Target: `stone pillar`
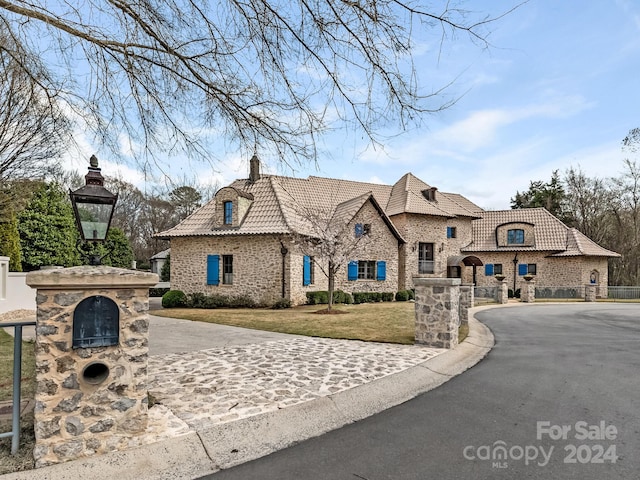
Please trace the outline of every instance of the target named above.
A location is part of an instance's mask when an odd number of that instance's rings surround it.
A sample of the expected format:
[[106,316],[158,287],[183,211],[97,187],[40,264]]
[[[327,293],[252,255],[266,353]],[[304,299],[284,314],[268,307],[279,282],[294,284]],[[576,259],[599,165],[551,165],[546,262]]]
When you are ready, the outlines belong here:
[[535,282],[533,280],[529,281],[522,282],[521,287],[521,301],[526,303],[530,303],[535,302]]
[[468,310],[474,307],[474,284],[464,284],[460,286],[460,322],[462,326],[468,324],[468,317],[469,319]]
[[449,278],[433,278],[413,277],[413,282],[416,290],[415,299],[415,314],[416,318],[415,337],[415,343],[436,348],[455,348],[458,343],[458,329],[460,325],[459,310],[460,288],[461,279]]
[[0,300],[6,300],[7,296],[7,285],[8,279],[9,265],[10,257],[0,256]]
[[595,302],[596,300],[597,285],[595,284],[589,284],[585,285],[585,301],[588,302]]
[[497,302],[500,304],[504,304],[508,303],[508,288],[507,283],[504,279],[498,283],[497,298]]
[[36,468],[88,456],[130,448],[145,433],[147,426],[148,289],[159,281],[156,274],[103,266],[70,268],[34,271],[27,274],[27,284],[37,289],[36,368],[37,385],[34,410],[36,443],[34,450]]

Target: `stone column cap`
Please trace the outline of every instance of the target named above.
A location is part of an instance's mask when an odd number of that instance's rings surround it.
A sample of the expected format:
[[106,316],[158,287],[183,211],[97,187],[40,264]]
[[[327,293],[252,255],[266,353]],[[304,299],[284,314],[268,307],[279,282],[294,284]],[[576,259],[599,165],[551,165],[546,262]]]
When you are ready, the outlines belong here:
[[26,276],[26,283],[33,288],[42,289],[73,288],[119,288],[128,287],[149,288],[155,286],[159,280],[158,274],[149,272],[143,272],[107,266],[78,266],[76,267],[40,270],[29,272]]
[[414,286],[457,286],[461,285],[461,279],[457,278],[445,278],[423,277],[413,277]]

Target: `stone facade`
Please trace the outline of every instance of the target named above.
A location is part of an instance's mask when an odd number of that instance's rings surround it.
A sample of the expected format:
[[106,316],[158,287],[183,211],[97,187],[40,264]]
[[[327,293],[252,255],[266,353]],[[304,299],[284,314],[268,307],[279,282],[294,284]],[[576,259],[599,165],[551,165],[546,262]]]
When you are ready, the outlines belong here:
[[430,278],[413,277],[413,283],[416,289],[415,300],[416,327],[415,332],[415,343],[436,348],[455,348],[458,344],[458,329],[460,325],[459,310],[460,288],[460,279]]
[[[515,281],[515,288],[519,289],[524,277],[518,274],[518,264],[536,264],[535,280],[538,286],[553,287],[581,286],[590,283],[592,274],[595,274],[598,286],[598,296],[606,296],[606,286],[608,282],[608,259],[604,257],[572,256],[562,257],[550,257],[550,252],[517,252],[517,261],[514,271],[514,259],[516,252],[480,252],[474,254],[486,264],[501,264],[503,274],[509,288],[513,290]],[[480,267],[477,272],[476,281],[478,286],[495,286],[495,276],[486,276],[484,268]]]
[[[34,453],[37,468],[91,455],[129,448],[137,444],[137,439],[146,433],[147,419],[148,289],[157,283],[158,275],[102,266],[98,267],[79,267],[35,271],[27,274],[27,283],[37,290],[36,367],[37,386],[34,409],[36,442]],[[108,303],[114,302],[117,315],[118,340],[116,345],[93,347],[74,347],[74,314],[80,302],[98,295]]]
[[[181,237],[172,238],[171,272],[171,284],[173,290],[181,290],[188,294],[193,293],[215,294],[231,296],[248,296],[261,305],[272,305],[282,297],[282,244],[291,246],[287,236],[269,235],[228,235],[226,236]],[[231,283],[224,283],[222,276],[219,285],[207,285],[207,255],[232,256],[233,272]],[[285,259],[285,295],[291,289],[290,276],[287,271],[287,259]]]
[[[223,236],[180,237],[172,238],[172,253],[171,257],[172,271],[171,280],[172,288],[189,293],[219,294],[230,296],[248,296],[261,305],[272,305],[283,297],[283,270],[284,274],[284,297],[294,304],[306,304],[306,292],[327,289],[328,280],[318,264],[314,265],[313,284],[303,286],[303,252],[297,240],[288,235],[227,235]],[[398,274],[398,240],[382,219],[374,206],[368,201],[353,218],[346,231],[355,233],[355,223],[371,224],[370,231],[351,254],[351,260],[386,261],[386,277],[385,281],[369,280],[348,281],[346,264],[338,272],[335,279],[335,290],[341,289],[350,293],[358,291],[375,292],[397,292]],[[207,285],[207,259],[208,255],[231,255],[233,259],[233,281],[229,284]],[[287,250],[283,262],[282,247]]]
[[[462,248],[470,243],[472,236],[472,219],[463,217],[451,218],[404,213],[390,218],[406,242],[400,257],[400,267],[399,290],[413,288],[413,277],[418,276],[429,278],[440,278],[448,276],[447,261],[451,256],[458,256]],[[419,243],[433,243],[433,273],[423,273],[419,271]],[[462,281],[466,283],[472,283],[471,268],[462,266]],[[455,238],[447,238],[447,227],[455,228]]]

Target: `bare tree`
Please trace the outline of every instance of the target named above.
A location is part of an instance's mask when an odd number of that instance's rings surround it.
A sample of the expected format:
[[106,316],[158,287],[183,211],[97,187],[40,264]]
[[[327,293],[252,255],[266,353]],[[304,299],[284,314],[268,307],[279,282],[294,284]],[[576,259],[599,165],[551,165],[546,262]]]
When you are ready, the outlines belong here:
[[[482,48],[487,46],[488,25],[509,12],[493,18],[463,10],[453,1],[442,1],[440,6],[422,5],[420,1],[380,0],[367,2],[344,0],[269,0],[201,2],[197,0],[95,1],[0,0],[0,24],[5,28],[13,43],[0,45],[0,50],[15,58],[18,47],[54,63],[59,76],[43,78],[39,84],[49,92],[59,93],[114,148],[119,134],[125,132],[147,151],[184,149],[205,155],[202,139],[223,136],[243,148],[273,150],[282,159],[314,158],[316,137],[327,127],[336,127],[336,119],[354,124],[373,141],[378,128],[392,123],[402,128],[427,114],[449,106],[452,100],[442,95],[442,85],[425,87],[418,81],[412,58],[416,42],[433,33],[443,45],[463,34]],[[33,64],[22,62],[20,66],[29,77],[40,78]]]
[[328,280],[328,305],[327,310],[331,311],[333,304],[333,295],[335,288],[335,277],[338,272],[347,265],[357,251],[365,247],[369,239],[368,235],[363,231],[354,236],[354,226],[351,215],[345,216],[345,211],[338,206],[326,209],[297,206],[298,218],[301,224],[296,227],[296,233],[292,234],[293,242],[304,255],[310,256]]
[[[0,22],[0,193],[0,210],[20,210],[19,199],[24,197],[25,180],[42,179],[57,169],[56,160],[69,142],[69,124],[59,108],[53,91],[44,90],[38,80],[44,76],[41,63],[22,49],[20,45],[16,45]],[[29,75],[24,69],[24,65],[28,65],[33,70]]]

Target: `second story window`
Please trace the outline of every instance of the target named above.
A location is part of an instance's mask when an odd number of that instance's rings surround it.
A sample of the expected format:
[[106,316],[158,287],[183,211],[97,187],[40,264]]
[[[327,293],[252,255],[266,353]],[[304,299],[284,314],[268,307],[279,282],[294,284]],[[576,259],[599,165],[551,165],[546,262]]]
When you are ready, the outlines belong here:
[[457,234],[456,229],[456,227],[447,226],[447,238],[456,238]]
[[233,202],[231,201],[225,201],[224,204],[224,224],[227,225],[232,225],[233,221]]
[[520,229],[512,229],[507,231],[507,244],[524,244],[524,230]]

